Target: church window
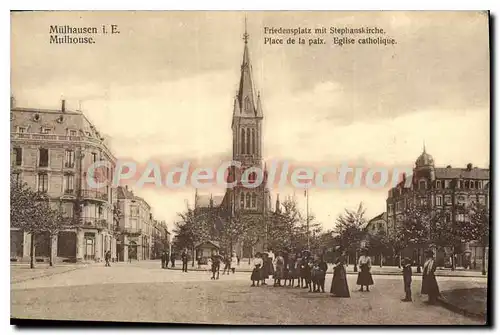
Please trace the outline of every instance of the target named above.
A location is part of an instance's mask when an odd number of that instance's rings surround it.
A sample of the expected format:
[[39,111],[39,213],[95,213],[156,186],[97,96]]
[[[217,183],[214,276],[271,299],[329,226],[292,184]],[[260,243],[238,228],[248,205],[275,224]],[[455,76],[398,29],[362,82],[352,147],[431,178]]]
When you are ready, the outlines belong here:
[[246,136],[246,154],[250,154],[251,153],[250,150],[250,145],[251,141],[250,136],[250,129],[247,129]]
[[246,196],[246,208],[250,208],[251,206],[251,197],[250,193],[247,193]]
[[245,194],[243,193],[241,193],[240,198],[240,207],[243,208],[244,208],[245,202]]
[[255,154],[257,153],[256,146],[256,133],[255,129],[252,129],[252,153]]
[[245,129],[243,129],[245,128],[241,129],[241,154],[245,154]]
[[257,207],[256,204],[256,198],[257,198],[255,193],[253,193],[252,196],[252,200],[251,202],[252,208],[256,208]]
[[252,112],[251,111],[251,103],[249,97],[246,97],[245,100],[245,111],[248,113]]
[[257,178],[256,172],[251,172],[249,175],[249,184],[251,184],[255,183],[255,182]]

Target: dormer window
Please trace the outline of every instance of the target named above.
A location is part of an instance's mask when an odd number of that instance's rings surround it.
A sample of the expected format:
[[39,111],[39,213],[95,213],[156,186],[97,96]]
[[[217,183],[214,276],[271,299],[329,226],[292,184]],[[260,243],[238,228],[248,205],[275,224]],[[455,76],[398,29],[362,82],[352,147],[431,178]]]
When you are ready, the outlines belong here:
[[26,127],[18,127],[18,133],[25,133],[26,131]]
[[44,134],[50,134],[51,132],[51,128],[43,127],[41,129],[41,133]]

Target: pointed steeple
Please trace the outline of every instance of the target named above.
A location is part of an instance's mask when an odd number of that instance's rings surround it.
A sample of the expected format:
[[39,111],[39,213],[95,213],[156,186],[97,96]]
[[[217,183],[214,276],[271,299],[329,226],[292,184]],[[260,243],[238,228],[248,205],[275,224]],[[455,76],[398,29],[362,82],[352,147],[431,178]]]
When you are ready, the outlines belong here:
[[256,115],[259,117],[263,117],[262,105],[261,103],[260,92],[258,92],[257,100],[257,104]]
[[252,69],[249,56],[248,45],[249,35],[247,32],[246,21],[245,17],[245,32],[243,35],[244,45],[243,58],[241,68],[241,73],[239,87],[237,96],[239,105],[240,112],[238,116],[246,117],[244,116],[255,117],[256,115],[256,106],[255,102],[253,85],[252,74]]
[[277,213],[281,213],[280,203],[279,198],[279,192],[277,195],[276,201],[276,205],[275,212]]
[[423,153],[427,153],[426,152],[425,139],[423,142]]

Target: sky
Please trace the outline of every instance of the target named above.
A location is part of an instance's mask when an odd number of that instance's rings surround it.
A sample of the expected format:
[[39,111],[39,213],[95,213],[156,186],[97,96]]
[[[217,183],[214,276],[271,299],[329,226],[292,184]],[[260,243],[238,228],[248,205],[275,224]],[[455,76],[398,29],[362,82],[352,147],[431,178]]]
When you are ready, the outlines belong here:
[[[278,160],[311,167],[339,166],[342,162],[364,167],[413,167],[425,144],[427,152],[433,156],[437,166],[465,167],[469,162],[479,167],[488,167],[490,162],[489,69],[488,14],[473,12],[228,12],[34,12],[12,13],[11,18],[11,90],[19,106],[30,107],[59,108],[61,98],[66,99],[68,109],[81,109],[102,133],[110,137],[110,147],[117,158],[131,158],[140,163],[152,161],[171,166],[180,166],[185,160],[212,167],[230,158],[232,148],[231,121],[234,97],[238,86],[243,49],[244,20],[246,16],[254,84],[261,95],[264,116],[263,131],[263,155],[265,161]],[[398,44],[389,46],[369,45],[334,45],[330,33],[323,36],[328,42],[323,45],[264,45],[264,37],[279,37],[264,34],[264,27],[286,28],[377,27],[386,30],[385,38],[394,38]],[[379,189],[360,187],[350,189],[310,190],[309,207],[326,229],[332,228],[336,217],[347,208],[355,208],[363,201],[368,219],[384,211],[389,186]],[[133,190],[151,204],[155,216],[172,226],[179,212],[194,201],[194,189],[167,190],[148,188]],[[49,44],[50,25],[61,25],[98,27],[116,25],[120,34],[95,35],[95,44]],[[291,187],[272,190],[273,203],[278,192],[281,200],[294,193]],[[295,190],[299,205],[305,210],[303,191]],[[200,190],[223,195],[224,189]]]

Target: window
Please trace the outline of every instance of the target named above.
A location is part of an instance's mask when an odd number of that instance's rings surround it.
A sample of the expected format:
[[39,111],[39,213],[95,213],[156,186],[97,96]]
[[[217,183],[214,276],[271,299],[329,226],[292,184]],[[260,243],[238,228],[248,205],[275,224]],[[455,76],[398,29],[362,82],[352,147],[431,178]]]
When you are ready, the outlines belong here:
[[252,131],[252,153],[255,154],[257,153],[256,146],[257,141],[256,140],[256,131],[254,128]]
[[47,192],[48,190],[48,175],[46,174],[39,174],[38,177],[38,191],[41,192]]
[[250,148],[251,141],[250,134],[250,129],[247,129],[246,136],[246,154],[250,154],[251,153]]
[[70,129],[71,130],[68,130],[69,137],[70,136],[77,136],[77,131],[75,130]]
[[252,204],[252,208],[256,208],[257,207],[256,203],[256,199],[257,197],[255,193],[253,193],[252,196],[252,202],[251,200]]
[[423,180],[422,179],[419,183],[419,189],[421,190],[425,190],[426,188],[426,182]]
[[436,199],[436,205],[438,206],[442,206],[442,196],[437,196]]
[[474,181],[470,181],[469,189],[470,187],[470,189],[474,189]]
[[91,159],[92,163],[95,163],[97,160],[97,153],[93,153],[95,152],[91,153]]
[[40,148],[39,151],[39,167],[48,167],[49,156],[49,152],[48,149]]
[[25,133],[26,132],[26,128],[24,127],[18,127],[18,132],[21,133]]
[[43,127],[41,129],[41,133],[44,134],[50,134],[51,132],[51,128]]
[[65,186],[65,192],[68,193],[72,193],[74,190],[74,176],[69,174],[64,176]]
[[476,181],[476,188],[479,189],[481,188],[481,182],[480,181]]
[[246,97],[245,100],[245,111],[248,113],[252,112],[251,111],[251,103],[249,97]]
[[243,129],[245,128],[241,129],[241,154],[245,154],[245,129]]
[[436,181],[436,188],[439,189],[441,188],[441,181],[437,180],[439,181]]
[[14,148],[15,158],[15,165],[17,166],[21,166],[22,164],[22,148]]
[[450,188],[450,181],[449,180],[445,180],[444,184],[445,182],[445,188]]
[[479,203],[484,205],[485,203],[485,196],[483,195],[479,195],[478,198]]
[[459,222],[464,222],[465,220],[465,214],[463,213],[458,213],[456,217],[456,220]]
[[466,197],[462,195],[461,195],[457,197],[457,203],[460,204],[465,204],[466,202]]
[[251,197],[250,193],[247,193],[246,196],[246,208],[250,208],[251,206]]
[[130,206],[130,216],[134,216],[134,217],[139,215],[138,207],[136,206]]
[[445,198],[444,199],[445,205],[451,205],[452,203],[451,195],[445,195]]
[[241,193],[240,198],[240,208],[244,208],[245,206],[245,194],[243,193]]
[[65,155],[65,167],[70,168],[74,167],[75,161],[75,152],[71,150],[66,150]]

